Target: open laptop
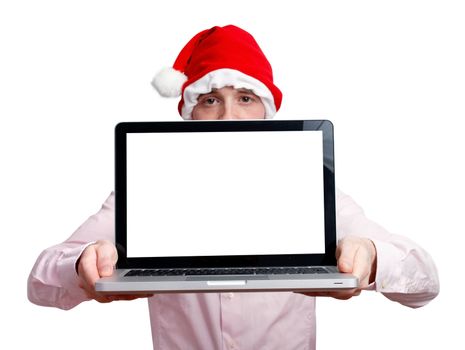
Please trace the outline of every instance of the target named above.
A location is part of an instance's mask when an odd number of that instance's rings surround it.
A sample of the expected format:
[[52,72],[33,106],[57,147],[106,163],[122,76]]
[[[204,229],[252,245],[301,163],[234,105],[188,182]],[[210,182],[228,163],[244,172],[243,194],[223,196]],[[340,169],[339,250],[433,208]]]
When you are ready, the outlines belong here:
[[327,120],[250,120],[238,121],[131,122],[118,124],[115,129],[116,153],[115,163],[116,173],[116,243],[118,254],[117,268],[112,276],[97,281],[96,290],[103,293],[132,293],[247,291],[316,291],[355,288],[359,285],[356,277],[338,272],[335,258],[336,238],[333,134],[332,124]]

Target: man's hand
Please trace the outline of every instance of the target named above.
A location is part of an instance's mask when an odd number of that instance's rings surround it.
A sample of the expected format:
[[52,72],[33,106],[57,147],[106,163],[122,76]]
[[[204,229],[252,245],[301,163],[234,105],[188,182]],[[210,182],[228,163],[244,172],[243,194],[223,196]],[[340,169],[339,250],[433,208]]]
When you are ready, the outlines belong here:
[[103,303],[107,303],[116,300],[132,300],[143,297],[148,297],[152,295],[103,295],[95,291],[95,283],[99,278],[111,276],[117,261],[117,250],[113,243],[105,240],[101,240],[89,246],[83,251],[79,260],[77,269],[80,280],[79,286],[85,291],[88,297]]
[[340,240],[336,250],[336,254],[338,269],[343,273],[348,273],[353,275],[359,279],[359,287],[355,289],[327,292],[302,293],[309,296],[330,296],[339,299],[348,299],[354,296],[358,296],[363,288],[367,287],[370,283],[374,282],[376,275],[377,256],[376,249],[372,241],[366,238],[362,238],[353,236],[348,236]]

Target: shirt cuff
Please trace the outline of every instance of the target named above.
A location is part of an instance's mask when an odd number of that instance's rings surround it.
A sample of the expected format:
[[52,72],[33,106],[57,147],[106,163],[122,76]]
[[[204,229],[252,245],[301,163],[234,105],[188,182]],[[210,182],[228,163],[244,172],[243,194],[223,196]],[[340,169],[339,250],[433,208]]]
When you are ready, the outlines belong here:
[[375,283],[374,289],[379,292],[393,292],[399,290],[398,281],[401,275],[401,271],[403,256],[403,252],[393,245],[389,243],[378,240],[372,240],[377,250],[377,270],[374,285]]
[[68,290],[72,290],[77,288],[81,289],[79,286],[79,276],[78,276],[76,263],[80,257],[83,251],[90,245],[96,242],[91,242],[72,248],[66,249],[63,253],[62,257],[58,260],[57,265],[57,273],[61,282],[63,288]]

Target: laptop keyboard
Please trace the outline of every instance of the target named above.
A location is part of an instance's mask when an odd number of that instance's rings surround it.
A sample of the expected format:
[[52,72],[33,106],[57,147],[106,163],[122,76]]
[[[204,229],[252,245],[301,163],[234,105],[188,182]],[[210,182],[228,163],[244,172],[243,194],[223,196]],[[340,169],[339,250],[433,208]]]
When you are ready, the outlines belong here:
[[272,267],[268,268],[207,268],[185,269],[137,269],[131,270],[124,275],[128,277],[131,276],[176,276],[183,275],[187,276],[198,275],[258,275],[281,274],[317,274],[328,273],[328,271],[321,267],[285,267],[279,268]]

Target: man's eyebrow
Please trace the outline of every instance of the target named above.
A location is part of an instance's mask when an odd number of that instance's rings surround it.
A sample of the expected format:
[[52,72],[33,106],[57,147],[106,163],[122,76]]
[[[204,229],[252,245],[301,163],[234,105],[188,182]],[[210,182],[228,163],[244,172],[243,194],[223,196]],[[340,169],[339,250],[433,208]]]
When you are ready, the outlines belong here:
[[[251,89],[241,88],[236,88],[234,89],[240,93],[244,93],[249,94],[256,95]],[[212,88],[212,89],[210,92],[202,94],[201,94],[196,98],[200,98],[205,96],[212,95],[217,93],[219,89],[217,88]]]
[[254,90],[243,88],[238,88],[237,91],[244,93],[252,94],[257,95],[252,91]]

